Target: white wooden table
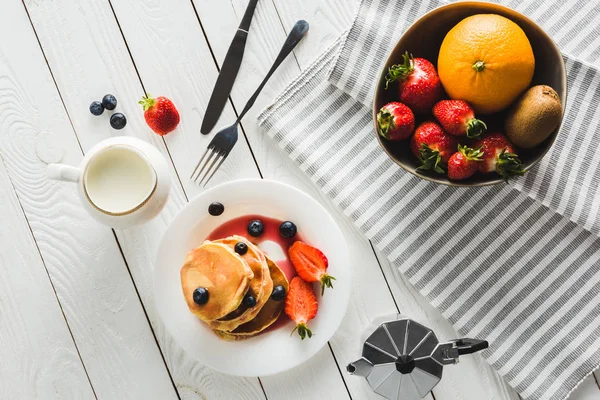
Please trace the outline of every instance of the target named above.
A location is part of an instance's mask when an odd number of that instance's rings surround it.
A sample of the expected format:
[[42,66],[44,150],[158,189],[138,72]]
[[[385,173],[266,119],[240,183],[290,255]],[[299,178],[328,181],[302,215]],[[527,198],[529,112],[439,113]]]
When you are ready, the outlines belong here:
[[[454,330],[311,184],[258,130],[255,116],[304,68],[351,23],[358,0],[260,0],[252,24],[243,64],[219,125],[231,122],[266,73],[293,23],[302,17],[311,23],[310,33],[267,85],[252,111],[242,121],[244,136],[210,185],[245,177],[263,177],[293,184],[320,200],[334,215],[345,234],[352,252],[354,293],[344,322],[327,347],[302,366],[277,376],[241,379],[215,372],[186,355],[164,329],[156,313],[152,291],[153,260],[160,237],[178,210],[202,190],[186,179],[210,137],[200,135],[199,128],[220,65],[248,1],[244,0],[4,0],[0,1],[0,228],[0,399],[323,399],[376,399],[361,379],[345,373],[345,365],[359,356],[359,335],[373,317],[399,310],[433,328],[442,340],[458,336]],[[158,219],[135,229],[114,231],[92,221],[79,205],[73,185],[47,181],[41,156],[77,165],[84,153],[103,138],[126,134],[149,141],[171,160],[174,185],[168,205]],[[458,366],[445,368],[443,380],[428,398],[440,400],[518,399],[518,395],[477,355],[463,358]],[[171,97],[182,115],[180,127],[162,140],[145,125],[138,101],[144,92]],[[108,93],[116,94],[119,110],[127,115],[129,125],[122,131],[111,130],[107,116],[93,117],[88,110],[89,103]],[[571,398],[583,400],[600,398],[597,380],[590,375]]]

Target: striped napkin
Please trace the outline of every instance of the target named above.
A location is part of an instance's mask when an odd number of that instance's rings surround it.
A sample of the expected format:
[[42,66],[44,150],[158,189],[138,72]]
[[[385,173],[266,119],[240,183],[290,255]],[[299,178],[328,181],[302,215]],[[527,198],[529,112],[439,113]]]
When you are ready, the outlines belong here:
[[[564,125],[550,153],[525,176],[507,185],[478,188],[457,188],[437,185],[412,176],[390,161],[378,145],[371,118],[372,95],[378,74],[393,44],[414,20],[442,3],[436,0],[362,0],[354,25],[297,78],[259,117],[259,125],[408,278],[455,327],[462,336],[487,339],[491,346],[482,355],[525,399],[563,399],[600,364],[600,153],[597,145],[600,141],[600,77],[595,66],[565,54],[569,92]],[[600,0],[569,2],[561,0],[524,0],[505,3],[536,20],[551,34],[564,51],[586,56],[588,63],[600,59]]]

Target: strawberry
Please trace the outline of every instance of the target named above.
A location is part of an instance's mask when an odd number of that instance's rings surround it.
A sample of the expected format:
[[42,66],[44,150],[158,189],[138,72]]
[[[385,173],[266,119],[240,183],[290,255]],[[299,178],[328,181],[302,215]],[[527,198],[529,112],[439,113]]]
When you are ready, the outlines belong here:
[[403,55],[403,63],[392,65],[388,70],[386,77],[386,90],[390,82],[399,81],[399,87],[400,101],[410,107],[415,113],[420,114],[428,113],[436,102],[442,97],[443,91],[439,77],[432,63],[425,59],[421,58],[415,58],[406,51]]
[[180,122],[180,116],[175,106],[171,100],[165,97],[160,96],[155,99],[148,94],[138,102],[143,106],[145,119],[148,126],[157,134],[163,136],[174,130]]
[[413,132],[415,125],[414,115],[410,108],[399,102],[392,102],[383,106],[377,115],[378,133],[387,140],[402,140],[408,138]]
[[296,276],[291,280],[285,302],[285,314],[297,324],[291,334],[297,331],[303,341],[307,335],[310,339],[312,336],[312,332],[306,324],[317,315],[318,305],[316,297],[311,284],[303,280],[300,276]]
[[481,138],[475,143],[475,147],[481,148],[483,155],[483,162],[479,163],[479,171],[484,173],[497,172],[505,181],[514,176],[522,176],[525,172],[522,167],[522,163],[515,152],[514,147],[507,138],[506,136],[500,133],[490,133]]
[[453,180],[461,180],[466,179],[474,175],[478,171],[479,163],[483,161],[483,153],[480,148],[473,149],[473,148],[458,144],[458,151],[451,156],[448,162],[448,177]]
[[450,156],[455,153],[458,143],[456,138],[446,133],[437,123],[430,121],[426,121],[419,125],[416,129],[411,141],[410,146],[411,150],[421,163],[421,165],[417,170],[433,170],[438,173],[445,173],[443,166],[447,165]]
[[469,104],[461,100],[442,100],[434,105],[433,110],[433,114],[445,131],[455,136],[466,136],[470,138],[478,137],[486,131],[487,127],[484,122],[475,118],[474,111]]
[[321,294],[323,295],[326,287],[333,288],[332,281],[336,279],[326,273],[328,265],[328,259],[321,251],[314,247],[310,246],[305,243],[297,240],[289,249],[289,253],[290,259],[298,275],[304,280],[308,282],[320,282],[321,286]]

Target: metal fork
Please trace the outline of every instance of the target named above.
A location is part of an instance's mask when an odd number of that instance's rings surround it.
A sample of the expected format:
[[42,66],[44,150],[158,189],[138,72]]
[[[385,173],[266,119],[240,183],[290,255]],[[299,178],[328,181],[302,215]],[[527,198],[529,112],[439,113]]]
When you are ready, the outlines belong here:
[[234,123],[230,126],[219,131],[209,144],[206,150],[200,159],[192,173],[190,179],[199,185],[204,186],[208,183],[226,159],[236,143],[238,139],[238,125],[245,114],[250,110],[264,86],[278,67],[307,33],[309,26],[307,22],[303,20],[299,20],[293,27],[288,36],[271,68],[264,79],[250,98]]

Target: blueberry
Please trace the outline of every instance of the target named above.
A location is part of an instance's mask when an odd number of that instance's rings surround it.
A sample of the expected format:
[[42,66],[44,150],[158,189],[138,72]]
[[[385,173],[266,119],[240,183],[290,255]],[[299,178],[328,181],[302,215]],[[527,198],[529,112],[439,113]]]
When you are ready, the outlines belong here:
[[297,231],[297,229],[296,225],[292,222],[288,221],[284,221],[280,226],[279,228],[279,232],[282,237],[287,238],[292,238],[296,235]]
[[241,242],[237,242],[234,248],[235,252],[239,254],[239,255],[243,255],[247,253],[248,249],[248,247],[245,243]]
[[116,108],[117,104],[117,100],[114,95],[108,94],[103,97],[102,101],[102,105],[108,110],[113,110]]
[[264,226],[261,220],[252,220],[248,225],[247,230],[250,235],[254,237],[258,237],[262,235],[264,232]]
[[242,302],[245,306],[250,307],[254,307],[256,304],[256,299],[252,295],[248,294],[243,298]]
[[286,294],[286,290],[285,289],[282,285],[279,285],[274,287],[270,298],[276,301],[280,301],[283,300]]
[[193,295],[193,299],[195,303],[199,305],[203,305],[207,303],[209,298],[209,293],[207,289],[203,287],[199,287],[194,290]]
[[110,118],[110,123],[113,128],[117,130],[123,129],[126,125],[127,124],[127,120],[125,116],[121,113],[114,113]]
[[104,107],[101,102],[97,101],[95,101],[91,103],[89,109],[92,114],[96,116],[97,116],[101,115],[104,111]]
[[210,215],[214,216],[218,216],[222,214],[224,211],[224,205],[218,202],[213,202],[213,203],[209,205],[208,211]]

